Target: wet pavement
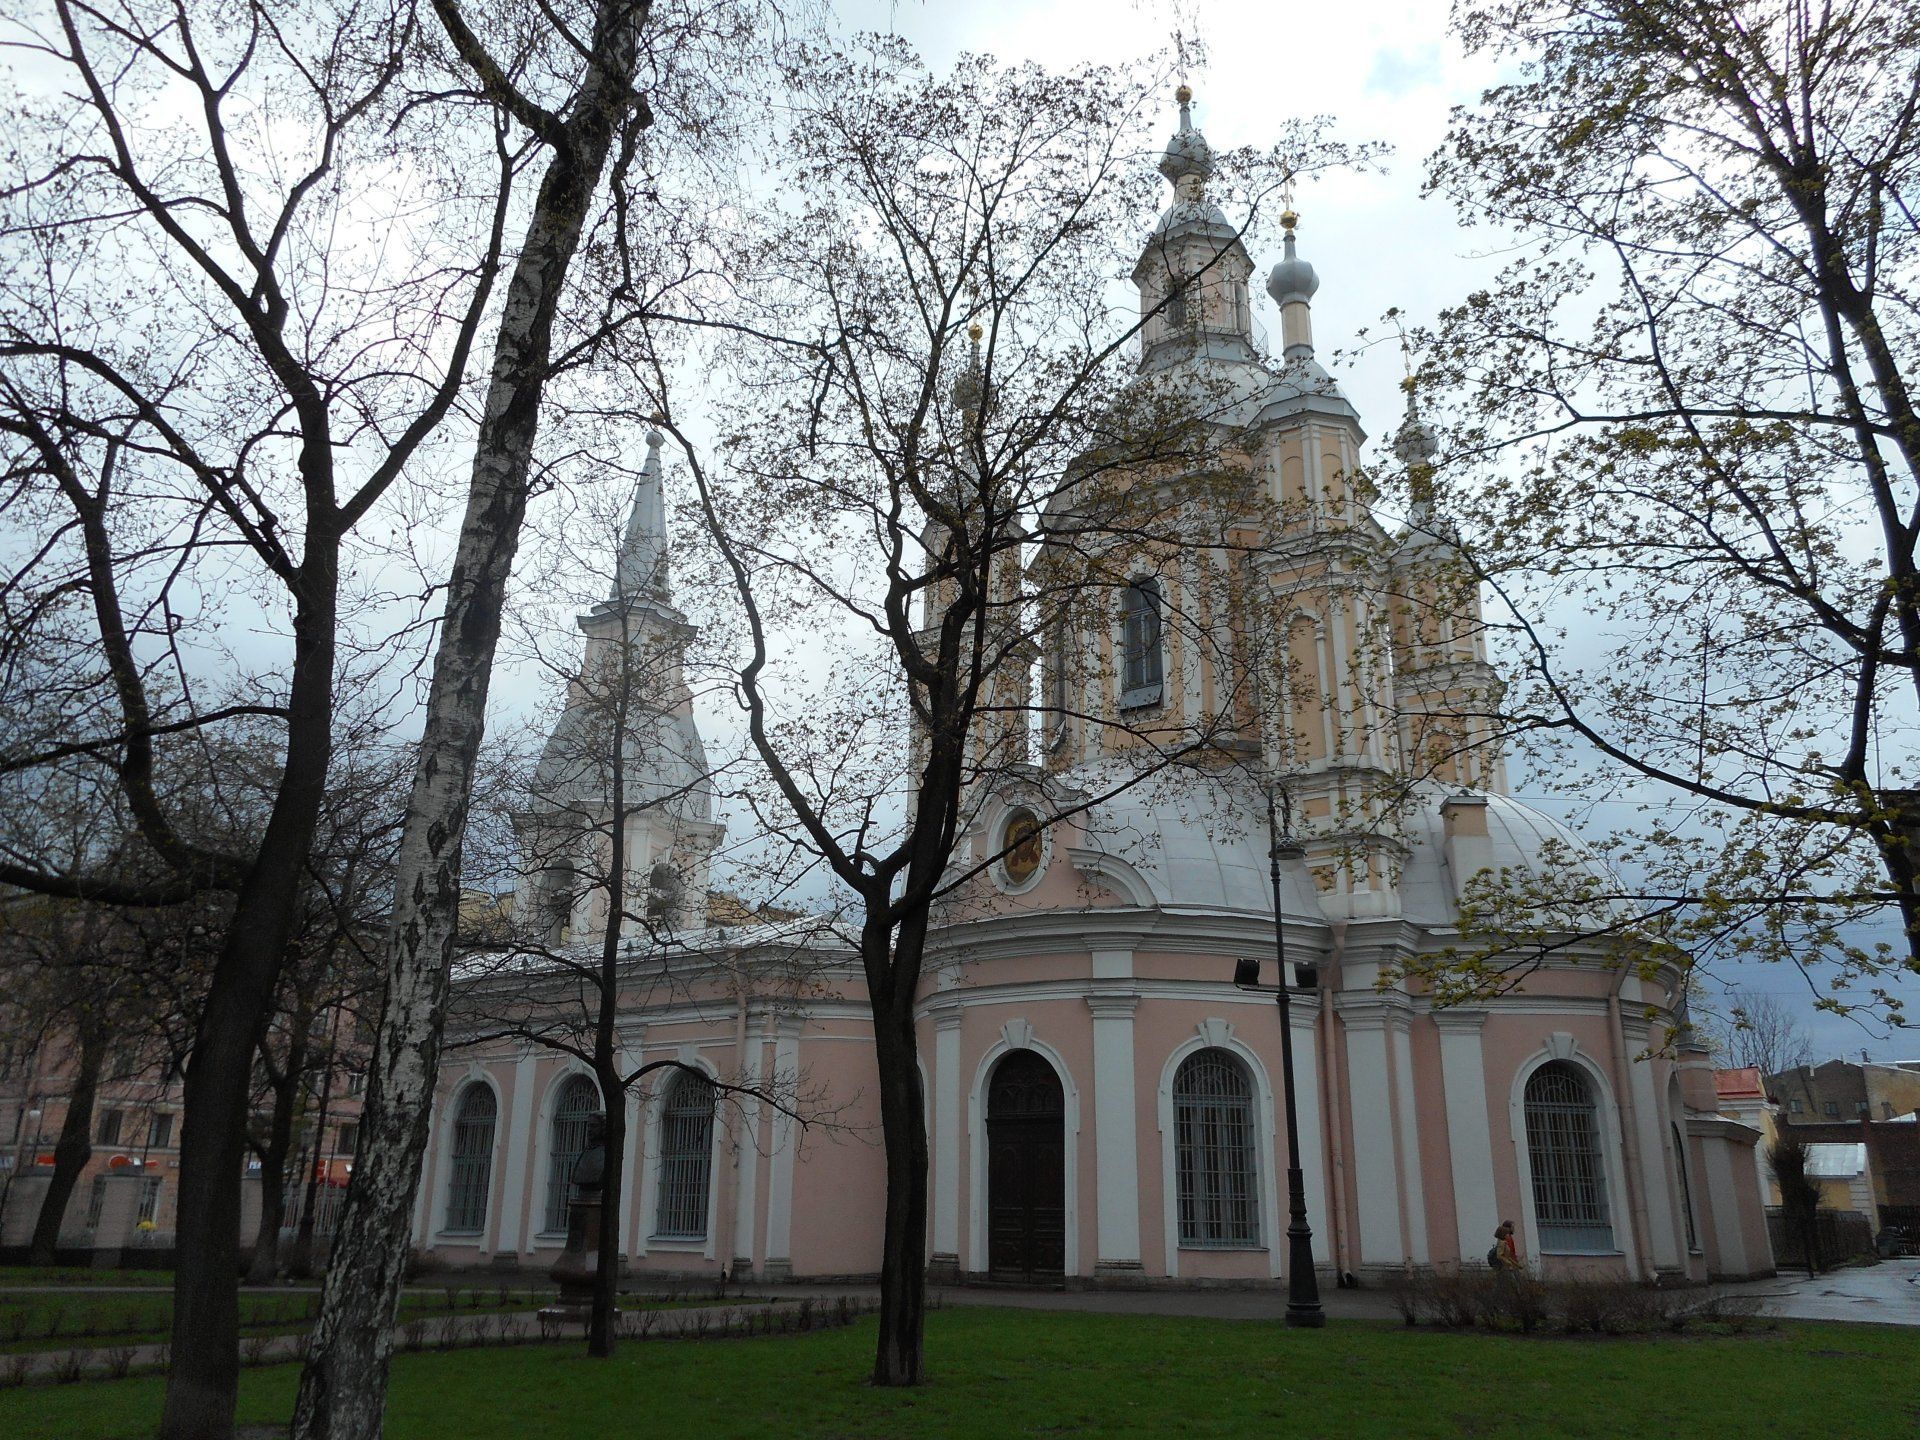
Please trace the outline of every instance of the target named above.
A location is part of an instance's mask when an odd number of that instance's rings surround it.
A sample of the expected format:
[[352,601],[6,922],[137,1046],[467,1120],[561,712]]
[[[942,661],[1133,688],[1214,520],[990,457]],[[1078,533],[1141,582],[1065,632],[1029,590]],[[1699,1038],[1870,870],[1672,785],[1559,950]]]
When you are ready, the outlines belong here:
[[1764,1313],[1781,1318],[1808,1320],[1831,1320],[1920,1326],[1920,1258],[1908,1257],[1872,1265],[1835,1270],[1812,1277],[1785,1271],[1773,1280],[1750,1285],[1725,1287],[1730,1293],[1750,1293],[1762,1296]]

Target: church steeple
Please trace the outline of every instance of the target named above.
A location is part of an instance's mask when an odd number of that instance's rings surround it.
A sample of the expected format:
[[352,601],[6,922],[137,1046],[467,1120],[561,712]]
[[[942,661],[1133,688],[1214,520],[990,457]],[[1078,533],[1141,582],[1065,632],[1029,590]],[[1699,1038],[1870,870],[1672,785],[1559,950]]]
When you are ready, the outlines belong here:
[[1184,84],[1176,90],[1180,122],[1157,166],[1173,188],[1173,197],[1148,240],[1132,277],[1139,291],[1142,319],[1142,372],[1162,369],[1188,359],[1255,361],[1248,284],[1253,268],[1237,229],[1206,195],[1205,187],[1214,170],[1214,156],[1203,134],[1192,123],[1192,91]]
[[641,601],[665,601],[668,587],[668,555],[662,479],[661,450],[665,436],[656,428],[646,433],[647,456],[642,469],[618,558],[615,576],[607,604],[627,607]]

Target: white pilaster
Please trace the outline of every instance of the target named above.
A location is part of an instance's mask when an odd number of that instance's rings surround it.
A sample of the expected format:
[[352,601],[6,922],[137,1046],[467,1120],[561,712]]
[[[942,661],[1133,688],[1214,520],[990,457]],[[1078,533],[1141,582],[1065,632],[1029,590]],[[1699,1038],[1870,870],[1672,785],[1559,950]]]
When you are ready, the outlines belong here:
[[[1669,1144],[1665,1141],[1650,1058],[1637,1058],[1630,1052],[1625,1059],[1634,1113],[1635,1144],[1639,1155],[1639,1174],[1646,1191],[1644,1199],[1655,1268],[1678,1271],[1684,1264],[1676,1221],[1676,1199],[1669,1178]],[[1644,1030],[1637,1036],[1623,1028],[1630,1051],[1647,1049],[1648,1038]]]
[[1402,1192],[1410,1259],[1415,1265],[1427,1265],[1430,1259],[1419,1137],[1418,1116],[1411,1047],[1410,1016],[1396,1015],[1387,1023],[1394,1059],[1394,1074]]
[[511,1117],[506,1137],[504,1182],[492,1249],[497,1253],[513,1253],[519,1249],[526,1201],[526,1170],[533,1137],[537,1056],[527,1052],[518,1059],[513,1070]]
[[[1093,1017],[1097,1230],[1096,1271],[1139,1272],[1141,1265],[1138,1194],[1140,1181],[1137,1153],[1134,1042],[1134,1013],[1140,997],[1132,991],[1113,989],[1093,992],[1087,999]],[[1109,967],[1122,961],[1131,970],[1131,952],[1116,952],[1108,958]],[[1101,968],[1101,954],[1095,953],[1096,976]]]
[[[793,1117],[783,1111],[774,1112],[764,1271],[778,1279],[791,1274],[791,1217],[798,1132]],[[784,1016],[775,1022],[775,1050],[771,1084],[786,1093],[797,1088],[799,1075],[799,1034],[802,1023],[800,1017]]]
[[952,1263],[957,1268],[960,1198],[960,1173],[961,1009],[957,1003],[934,1009],[935,1043],[934,1066],[933,1183],[934,1234],[932,1247],[936,1264]]
[[1442,1075],[1460,1262],[1465,1267],[1484,1254],[1500,1221],[1494,1184],[1491,1127],[1487,1102],[1482,1031],[1486,1012],[1469,1010],[1443,1010],[1433,1014],[1439,1033]]
[[440,1180],[438,1146],[442,1139],[446,1123],[444,1111],[457,1093],[457,1087],[443,1095],[435,1094],[430,1111],[428,1137],[422,1157],[423,1170],[418,1186],[411,1231],[412,1243],[426,1249],[433,1249],[431,1218],[434,1191]]
[[[752,1271],[755,1232],[761,1101],[757,1094],[749,1093],[740,1102],[733,1137],[736,1175],[732,1270],[736,1276]],[[745,1040],[745,1054],[737,1057],[743,1084],[757,1089],[762,1082],[764,1043],[761,1034],[749,1031]]]
[[1381,1001],[1344,999],[1338,1005],[1344,1022],[1348,1067],[1348,1090],[1354,1140],[1353,1159],[1359,1226],[1359,1248],[1361,1264],[1400,1265],[1406,1258],[1401,1236],[1398,1174],[1386,1016]]
[[[1322,1134],[1315,1010],[1296,996],[1291,999],[1293,1065],[1292,1080],[1299,1134],[1303,1185],[1312,1232],[1312,1252],[1316,1261],[1331,1262],[1327,1193],[1327,1183]],[[1288,1218],[1283,1204],[1280,1222],[1283,1232]]]

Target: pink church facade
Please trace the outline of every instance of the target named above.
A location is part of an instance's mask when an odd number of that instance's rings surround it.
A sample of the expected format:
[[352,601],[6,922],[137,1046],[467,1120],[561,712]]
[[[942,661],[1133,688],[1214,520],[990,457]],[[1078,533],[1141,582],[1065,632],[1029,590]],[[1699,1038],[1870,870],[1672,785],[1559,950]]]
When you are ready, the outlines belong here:
[[[1253,262],[1204,189],[1212,159],[1182,104],[1182,127],[1162,164],[1176,195],[1142,256],[1143,381],[1233,397],[1219,428],[1298,532],[1269,537],[1256,577],[1278,641],[1265,710],[1251,714],[1306,853],[1283,877],[1282,916],[1304,1181],[1317,1267],[1359,1279],[1483,1264],[1497,1224],[1514,1220],[1523,1259],[1539,1273],[1703,1280],[1773,1272],[1751,1128],[1719,1114],[1708,1056],[1689,1041],[1679,972],[1640,961],[1627,937],[1564,935],[1498,992],[1442,1004],[1418,965],[1462,943],[1462,907],[1481,876],[1508,874],[1614,886],[1575,835],[1506,794],[1504,764],[1460,697],[1493,684],[1477,626],[1429,622],[1419,609],[1451,541],[1421,480],[1434,446],[1411,410],[1393,448],[1414,479],[1410,523],[1389,533],[1363,475],[1359,418],[1313,355],[1309,303],[1319,281],[1288,237],[1268,287],[1280,310],[1284,363],[1257,353],[1245,291]],[[1042,692],[1065,697],[1041,738],[1044,755],[983,795],[956,862],[991,859],[938,926],[917,1011],[930,1166],[929,1268],[933,1276],[1073,1284],[1274,1284],[1284,1279],[1286,1213],[1280,1020],[1272,995],[1233,987],[1236,960],[1273,955],[1275,923],[1264,787],[1234,766],[1129,780],[1132,751],[1086,718],[1138,710],[1195,727],[1242,704],[1213,658],[1247,643],[1247,606],[1212,553],[1152,560],[1112,621],[1057,639],[1040,661]],[[630,1066],[676,1059],[629,1095],[621,1248],[635,1274],[827,1279],[876,1275],[885,1197],[873,1048],[856,958],[793,922],[722,927],[683,894],[673,956],[634,948],[621,1039]],[[501,1040],[464,1047],[450,1036],[415,1219],[415,1244],[437,1265],[545,1267],[564,1242],[567,1177],[596,1098],[583,1065]],[[701,895],[717,828],[697,779],[701,749],[682,695],[662,791],[688,798],[634,822],[635,873],[671,863]],[[627,541],[661,635],[688,633],[666,600],[657,444]],[[1177,335],[1163,321],[1170,283],[1190,286]],[[590,945],[596,915],[576,906],[565,936]],[[763,1092],[717,1101],[700,1077]],[[1127,620],[1165,600],[1177,622]],[[1388,573],[1350,573],[1359,551]]]

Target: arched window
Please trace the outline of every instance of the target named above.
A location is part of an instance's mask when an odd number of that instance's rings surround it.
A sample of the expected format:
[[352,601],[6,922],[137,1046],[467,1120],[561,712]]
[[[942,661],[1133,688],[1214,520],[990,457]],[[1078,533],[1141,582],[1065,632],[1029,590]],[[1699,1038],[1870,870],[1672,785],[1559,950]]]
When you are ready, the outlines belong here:
[[1529,1077],[1524,1092],[1525,1123],[1539,1242],[1544,1251],[1602,1253],[1615,1247],[1608,1213],[1606,1173],[1599,1143],[1595,1106],[1587,1076],[1577,1067],[1561,1060],[1542,1066]]
[[680,874],[674,865],[663,859],[652,866],[649,875],[645,917],[652,922],[669,922],[679,904],[682,887]]
[[485,1224],[497,1108],[493,1092],[488,1085],[476,1082],[465,1086],[456,1108],[452,1136],[451,1161],[444,1227],[449,1232],[480,1232]]
[[1193,284],[1189,277],[1176,273],[1169,277],[1167,296],[1163,312],[1168,332],[1177,333],[1187,328],[1191,319],[1190,308],[1193,298]]
[[563,1083],[554,1111],[550,1133],[549,1169],[542,1231],[550,1234],[567,1230],[572,1171],[588,1144],[589,1120],[600,1110],[598,1089],[593,1080],[586,1075],[574,1075]]
[[1121,707],[1132,708],[1158,703],[1161,699],[1163,686],[1162,651],[1161,592],[1159,582],[1150,576],[1129,583],[1123,594],[1123,663]]
[[1239,1061],[1221,1049],[1203,1049],[1185,1060],[1176,1072],[1173,1090],[1176,1147],[1179,1244],[1194,1248],[1250,1246],[1260,1243],[1252,1081]]
[[665,1099],[661,1120],[659,1184],[654,1234],[669,1239],[702,1239],[707,1232],[715,1099],[714,1085],[702,1075],[682,1070],[672,1082]]
[[1687,1244],[1690,1253],[1700,1250],[1698,1241],[1687,1161],[1687,1154],[1680,1126],[1676,1123],[1671,1126],[1674,1145],[1675,1159],[1685,1220]]

